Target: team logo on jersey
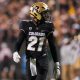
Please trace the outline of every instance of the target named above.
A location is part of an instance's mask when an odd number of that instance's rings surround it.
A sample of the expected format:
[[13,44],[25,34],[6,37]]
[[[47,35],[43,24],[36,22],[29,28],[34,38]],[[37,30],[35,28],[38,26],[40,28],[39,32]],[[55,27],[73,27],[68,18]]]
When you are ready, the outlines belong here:
[[37,30],[40,28],[36,27]]
[[45,32],[45,30],[41,30],[41,32]]
[[32,27],[29,27],[29,30],[32,30]]

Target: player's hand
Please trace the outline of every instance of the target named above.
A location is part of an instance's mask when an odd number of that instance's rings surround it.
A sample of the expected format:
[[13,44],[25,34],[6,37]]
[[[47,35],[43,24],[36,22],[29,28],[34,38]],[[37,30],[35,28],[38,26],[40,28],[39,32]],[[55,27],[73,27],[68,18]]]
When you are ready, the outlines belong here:
[[56,78],[59,78],[61,73],[60,70],[60,66],[59,62],[57,62],[55,63],[56,71]]
[[14,52],[13,55],[13,61],[17,63],[21,62],[20,61],[20,57],[21,58],[19,54],[17,53],[19,52]]

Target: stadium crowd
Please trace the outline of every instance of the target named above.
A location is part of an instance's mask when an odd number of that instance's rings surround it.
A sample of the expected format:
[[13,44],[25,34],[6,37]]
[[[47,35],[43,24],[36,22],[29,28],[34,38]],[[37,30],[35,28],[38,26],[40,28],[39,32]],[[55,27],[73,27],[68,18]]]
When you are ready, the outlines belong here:
[[[12,58],[12,54],[14,50],[14,46],[18,36],[19,32],[19,22],[24,19],[30,19],[29,14],[29,9],[32,4],[37,1],[43,1],[47,3],[49,7],[52,11],[51,15],[52,17],[52,21],[55,26],[54,36],[56,37],[57,47],[59,55],[60,53],[61,59],[61,69],[62,74],[61,76],[62,80],[80,80],[79,75],[80,77],[80,34],[79,36],[80,30],[80,0],[0,0],[0,80],[25,80],[26,73],[25,68],[25,61],[23,49],[21,50],[23,54],[20,55],[24,58],[22,58],[21,63],[18,63],[19,65],[13,62]],[[50,80],[53,80],[53,73],[51,65],[52,65],[52,59],[50,59],[49,68],[49,72],[52,72],[48,75],[48,79]]]

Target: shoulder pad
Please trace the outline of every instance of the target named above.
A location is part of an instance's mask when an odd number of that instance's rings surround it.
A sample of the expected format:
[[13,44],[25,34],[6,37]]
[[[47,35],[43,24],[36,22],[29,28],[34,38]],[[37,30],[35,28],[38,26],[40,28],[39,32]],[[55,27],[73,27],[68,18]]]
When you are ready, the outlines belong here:
[[21,20],[24,21],[29,22],[33,20]]
[[20,23],[20,25],[26,25],[32,22],[32,20],[21,20]]
[[20,25],[20,29],[23,29],[24,31],[28,28],[26,27],[29,26],[32,21],[30,20],[21,20],[19,24]]
[[32,20],[23,20],[20,22],[32,22]]
[[45,21],[45,23],[53,23],[50,21]]

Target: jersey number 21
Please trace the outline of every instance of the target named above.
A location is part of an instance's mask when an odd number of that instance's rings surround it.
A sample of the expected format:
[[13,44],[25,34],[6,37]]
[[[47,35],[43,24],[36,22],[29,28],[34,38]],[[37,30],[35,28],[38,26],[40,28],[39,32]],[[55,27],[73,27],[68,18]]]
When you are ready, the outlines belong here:
[[44,37],[40,37],[39,39],[35,36],[31,36],[29,39],[30,42],[27,47],[27,50],[34,51],[37,49],[33,46],[39,42],[38,46],[37,51],[42,51],[42,48],[44,41],[45,38]]

